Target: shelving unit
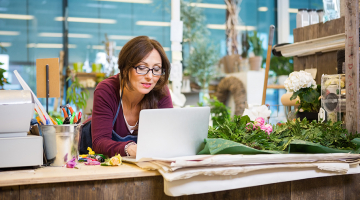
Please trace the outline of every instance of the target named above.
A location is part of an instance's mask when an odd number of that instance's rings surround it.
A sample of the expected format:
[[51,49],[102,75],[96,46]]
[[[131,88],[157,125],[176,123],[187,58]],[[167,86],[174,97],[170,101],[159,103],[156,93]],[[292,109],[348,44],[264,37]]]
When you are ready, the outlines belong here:
[[[344,0],[342,8],[345,14],[345,16],[338,19],[323,23],[316,24],[300,28],[294,29],[294,44],[288,47],[293,48],[294,52],[285,54],[294,56],[294,71],[315,68],[317,69],[316,82],[320,84],[322,74],[337,74],[337,50],[344,46],[345,53],[346,95],[346,129],[351,133],[360,132],[360,106],[359,83],[359,4],[358,0]],[[295,46],[303,48],[308,48],[308,54],[301,51],[294,53],[296,50]],[[343,35],[345,38],[344,43],[340,42],[343,40]]]

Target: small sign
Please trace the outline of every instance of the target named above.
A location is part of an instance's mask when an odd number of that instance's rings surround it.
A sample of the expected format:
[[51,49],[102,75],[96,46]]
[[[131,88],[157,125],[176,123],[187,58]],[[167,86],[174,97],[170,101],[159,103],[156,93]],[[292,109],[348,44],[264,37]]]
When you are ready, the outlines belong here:
[[60,83],[59,62],[59,58],[48,58],[44,59],[36,59],[36,75],[37,93],[37,97],[40,98],[46,98],[46,65],[49,65],[49,97],[56,97],[56,98],[60,97]]
[[313,69],[306,69],[303,71],[310,73],[311,73],[311,74],[314,80],[315,78],[316,80],[317,69],[315,68],[311,68]]

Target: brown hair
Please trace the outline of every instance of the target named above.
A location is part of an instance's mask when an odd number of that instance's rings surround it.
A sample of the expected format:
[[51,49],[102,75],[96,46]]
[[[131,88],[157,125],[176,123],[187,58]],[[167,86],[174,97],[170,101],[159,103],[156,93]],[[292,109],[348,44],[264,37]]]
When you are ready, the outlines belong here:
[[154,49],[157,50],[161,57],[162,63],[162,69],[164,70],[165,74],[161,76],[154,88],[146,95],[140,103],[142,109],[157,108],[157,104],[159,100],[163,97],[167,95],[167,91],[165,85],[167,84],[170,72],[170,68],[171,66],[169,61],[163,48],[159,42],[150,38],[146,36],[139,36],[132,39],[124,45],[119,54],[118,62],[118,66],[120,73],[121,86],[124,86],[131,90],[134,90],[130,82],[129,73],[133,68],[133,67],[147,57],[150,52]]

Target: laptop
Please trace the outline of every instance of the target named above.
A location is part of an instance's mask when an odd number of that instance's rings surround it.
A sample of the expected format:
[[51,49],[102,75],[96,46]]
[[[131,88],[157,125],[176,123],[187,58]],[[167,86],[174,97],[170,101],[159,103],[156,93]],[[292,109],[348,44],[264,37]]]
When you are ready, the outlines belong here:
[[175,157],[196,155],[201,149],[205,138],[207,138],[208,132],[210,113],[210,107],[193,107],[189,108],[178,108],[150,109],[140,111],[138,132],[137,149],[136,162],[143,158],[171,158]]

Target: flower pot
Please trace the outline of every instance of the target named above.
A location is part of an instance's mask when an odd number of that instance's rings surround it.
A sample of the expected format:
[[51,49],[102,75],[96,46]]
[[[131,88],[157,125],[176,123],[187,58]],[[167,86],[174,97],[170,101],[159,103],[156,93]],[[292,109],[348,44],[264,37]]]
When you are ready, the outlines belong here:
[[73,67],[75,72],[83,72],[83,63],[81,62],[75,62],[74,64],[73,62]]
[[102,64],[98,63],[92,63],[92,72],[99,72],[97,73],[101,72],[102,66]]
[[316,112],[297,112],[296,114],[296,118],[300,118],[301,121],[306,117],[308,121],[314,121],[312,120],[318,121],[318,113]]
[[249,58],[250,70],[259,71],[261,67],[262,61],[262,56],[254,56],[256,57],[251,57]]

